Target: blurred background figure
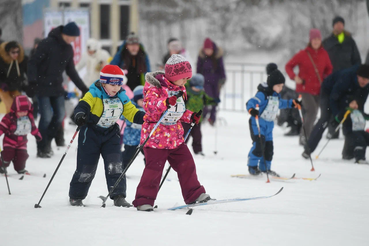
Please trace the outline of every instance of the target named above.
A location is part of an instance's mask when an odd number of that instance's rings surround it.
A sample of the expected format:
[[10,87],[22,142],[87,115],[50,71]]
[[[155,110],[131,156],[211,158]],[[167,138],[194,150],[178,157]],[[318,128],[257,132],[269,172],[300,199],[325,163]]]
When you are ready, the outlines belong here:
[[0,99],[5,103],[6,113],[9,113],[15,97],[21,94],[21,91],[25,89],[26,85],[26,79],[27,65],[28,59],[25,55],[23,49],[21,45],[15,41],[8,42],[3,42],[0,46]]
[[164,55],[162,62],[163,66],[162,64],[161,69],[164,69],[164,66],[167,61],[170,57],[171,55],[175,54],[179,54],[181,55],[187,59],[193,68],[193,62],[188,51],[184,48],[182,46],[181,42],[176,38],[170,38],[167,43],[168,52]]
[[85,74],[83,80],[87,87],[88,87],[100,78],[100,72],[103,67],[108,64],[108,59],[109,61],[110,56],[109,52],[101,48],[101,43],[95,39],[91,38],[87,41],[87,50],[83,53],[80,61],[76,65],[77,71],[81,71],[84,68],[86,68]]
[[150,66],[149,58],[143,46],[139,41],[138,36],[133,32],[128,35],[128,37],[119,48],[113,59],[110,64],[119,66],[124,72],[128,80],[127,85],[132,91],[139,85],[144,85],[145,81],[145,74],[151,71]]
[[[219,99],[220,89],[225,82],[226,78],[223,60],[223,50],[214,43],[210,38],[205,38],[203,46],[200,50],[197,63],[197,73],[204,75],[204,88],[206,94],[213,98]],[[216,105],[212,105],[204,108],[203,117],[206,118],[208,113],[211,113],[207,121],[212,125],[214,125],[216,118]]]
[[[302,95],[302,111],[304,120],[302,129],[300,132],[299,144],[303,146],[306,144],[306,140],[305,136],[309,136],[311,132],[316,119],[319,108],[319,97],[321,84],[328,75],[332,73],[332,67],[330,59],[327,53],[322,46],[322,37],[319,29],[311,29],[309,33],[309,42],[306,48],[300,51],[291,58],[287,63],[285,67],[287,73],[291,80],[294,80],[296,84],[296,92]],[[299,73],[295,75],[294,68],[299,67]]]
[[[333,26],[332,34],[323,41],[323,47],[328,53],[333,66],[333,72],[352,67],[353,65],[357,65],[361,64],[361,59],[359,51],[355,41],[352,37],[351,33],[344,29],[345,25],[345,21],[341,16],[336,16],[332,22],[332,28]],[[329,125],[327,138],[336,139],[339,137],[339,131],[335,132],[335,130]]]

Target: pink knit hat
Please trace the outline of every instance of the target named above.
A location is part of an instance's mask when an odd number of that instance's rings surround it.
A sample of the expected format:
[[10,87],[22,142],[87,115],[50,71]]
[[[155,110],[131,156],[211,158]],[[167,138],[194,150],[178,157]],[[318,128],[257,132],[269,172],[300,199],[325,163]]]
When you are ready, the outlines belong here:
[[310,41],[316,38],[322,39],[321,33],[319,29],[311,29],[309,35],[309,39]]
[[206,38],[204,42],[203,48],[206,49],[213,49],[213,43],[210,38]]
[[182,55],[174,54],[167,60],[167,61],[165,65],[165,76],[169,81],[173,82],[183,78],[188,78],[189,80],[192,76],[192,68],[190,64]]

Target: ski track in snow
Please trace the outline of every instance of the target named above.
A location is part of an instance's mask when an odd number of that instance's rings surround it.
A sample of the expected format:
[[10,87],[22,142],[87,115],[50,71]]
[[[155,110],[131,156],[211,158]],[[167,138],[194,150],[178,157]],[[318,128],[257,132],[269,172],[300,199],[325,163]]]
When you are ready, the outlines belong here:
[[[69,183],[75,170],[76,162],[77,137],[41,203],[42,208],[35,209],[34,205],[38,202],[64,152],[67,147],[57,149],[53,142],[55,156],[50,159],[36,158],[36,145],[33,137],[29,135],[28,151],[30,156],[26,168],[36,175],[26,176],[21,181],[11,166],[9,180],[12,196],[8,194],[4,175],[0,177],[0,245],[5,246],[25,245],[29,246],[100,245],[174,245],[178,246],[185,245],[271,245],[276,246],[301,245],[368,245],[366,236],[369,218],[369,183],[367,179],[369,171],[369,165],[359,165],[340,159],[343,145],[343,139],[331,141],[318,160],[314,160],[316,172],[310,172],[310,162],[300,157],[303,149],[298,145],[298,137],[283,137],[285,129],[276,126],[274,133],[274,157],[272,169],[284,176],[289,176],[296,172],[296,177],[313,177],[323,174],[317,181],[292,180],[285,182],[273,182],[267,184],[264,179],[245,179],[231,178],[232,174],[247,174],[247,157],[251,144],[247,113],[220,112],[219,116],[227,120],[228,126],[218,126],[217,144],[215,146],[215,129],[206,123],[202,124],[203,138],[203,147],[206,157],[194,156],[199,179],[211,196],[218,199],[236,198],[271,195],[283,186],[284,190],[277,196],[268,199],[195,207],[192,216],[185,215],[186,210],[170,211],[166,208],[184,204],[176,172],[172,170],[158,195],[156,202],[158,209],[151,213],[139,212],[134,208],[118,208],[113,206],[112,200],[108,199],[106,208],[101,208],[102,202],[97,196],[108,194],[103,170],[102,159],[100,159],[98,170],[84,203],[86,207],[70,207],[68,200]],[[140,154],[127,173],[127,200],[132,203],[143,168],[143,156]],[[65,123],[65,140],[69,142],[76,128]],[[323,138],[312,158],[320,150],[327,140]],[[46,178],[41,177],[46,172]]]

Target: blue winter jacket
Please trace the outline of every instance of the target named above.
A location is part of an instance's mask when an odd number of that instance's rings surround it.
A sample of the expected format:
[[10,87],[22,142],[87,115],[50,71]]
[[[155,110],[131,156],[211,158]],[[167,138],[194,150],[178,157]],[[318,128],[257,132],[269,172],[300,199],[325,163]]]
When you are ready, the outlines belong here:
[[[248,100],[246,104],[247,111],[248,111],[252,108],[256,109],[256,105],[260,106],[259,107],[259,116],[261,116],[265,109],[268,104],[270,96],[271,97],[278,97],[279,103],[279,109],[290,108],[291,108],[293,104],[293,100],[292,99],[288,100],[282,99],[281,98],[280,94],[277,93],[268,87],[268,85],[264,82],[265,83],[261,83],[258,87],[258,91],[255,96]],[[274,121],[267,121],[261,117],[259,117],[259,121],[260,125],[265,124],[269,124],[274,125]],[[251,116],[251,121],[254,125],[255,123],[255,118]]]

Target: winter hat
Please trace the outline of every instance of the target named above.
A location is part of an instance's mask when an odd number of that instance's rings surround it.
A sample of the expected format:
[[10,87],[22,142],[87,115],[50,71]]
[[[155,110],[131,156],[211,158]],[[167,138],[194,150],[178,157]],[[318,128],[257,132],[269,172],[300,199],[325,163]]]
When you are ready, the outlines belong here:
[[124,72],[117,66],[115,65],[108,65],[104,66],[100,73],[100,83],[108,84],[113,85],[117,85],[121,86],[123,83]]
[[271,72],[267,78],[267,83],[269,88],[272,89],[274,85],[280,84],[284,84],[285,82],[285,78],[283,74],[277,69],[272,72]]
[[322,39],[321,33],[319,29],[310,29],[309,35],[309,39],[310,41],[316,38]]
[[266,70],[267,75],[270,75],[271,71],[272,73],[273,71],[278,69],[277,65],[274,63],[269,63],[268,65],[267,63]]
[[190,86],[193,87],[193,86],[200,90],[204,89],[204,76],[201,74],[195,74],[191,79],[189,82]]
[[75,22],[71,22],[67,24],[63,27],[62,33],[68,36],[80,36],[80,30],[76,23]]
[[133,90],[134,98],[133,96],[133,101],[137,102],[138,100],[143,99],[143,92],[144,86],[141,85],[134,88],[136,89]]
[[333,27],[337,22],[342,22],[344,26],[345,22],[344,19],[342,17],[338,16],[337,16],[333,19],[332,24]]
[[127,36],[126,43],[127,44],[139,44],[139,39],[137,35],[133,32],[132,32]]
[[165,65],[165,77],[172,82],[176,81],[183,78],[191,78],[192,76],[192,68],[190,64],[182,55],[174,54],[167,60],[167,61]]
[[213,43],[211,39],[210,38],[206,38],[204,42],[203,48],[206,49],[213,49]]
[[15,48],[19,48],[19,44],[15,41],[12,41],[8,42],[5,46],[5,50],[8,54],[9,53],[11,49]]
[[32,110],[32,105],[30,101],[28,100],[27,96],[21,95],[15,98],[13,103],[12,106],[12,110],[15,112],[25,111],[28,112],[31,110]]
[[369,65],[365,64],[361,64],[363,65],[360,65],[357,71],[357,75],[361,77],[369,79]]

